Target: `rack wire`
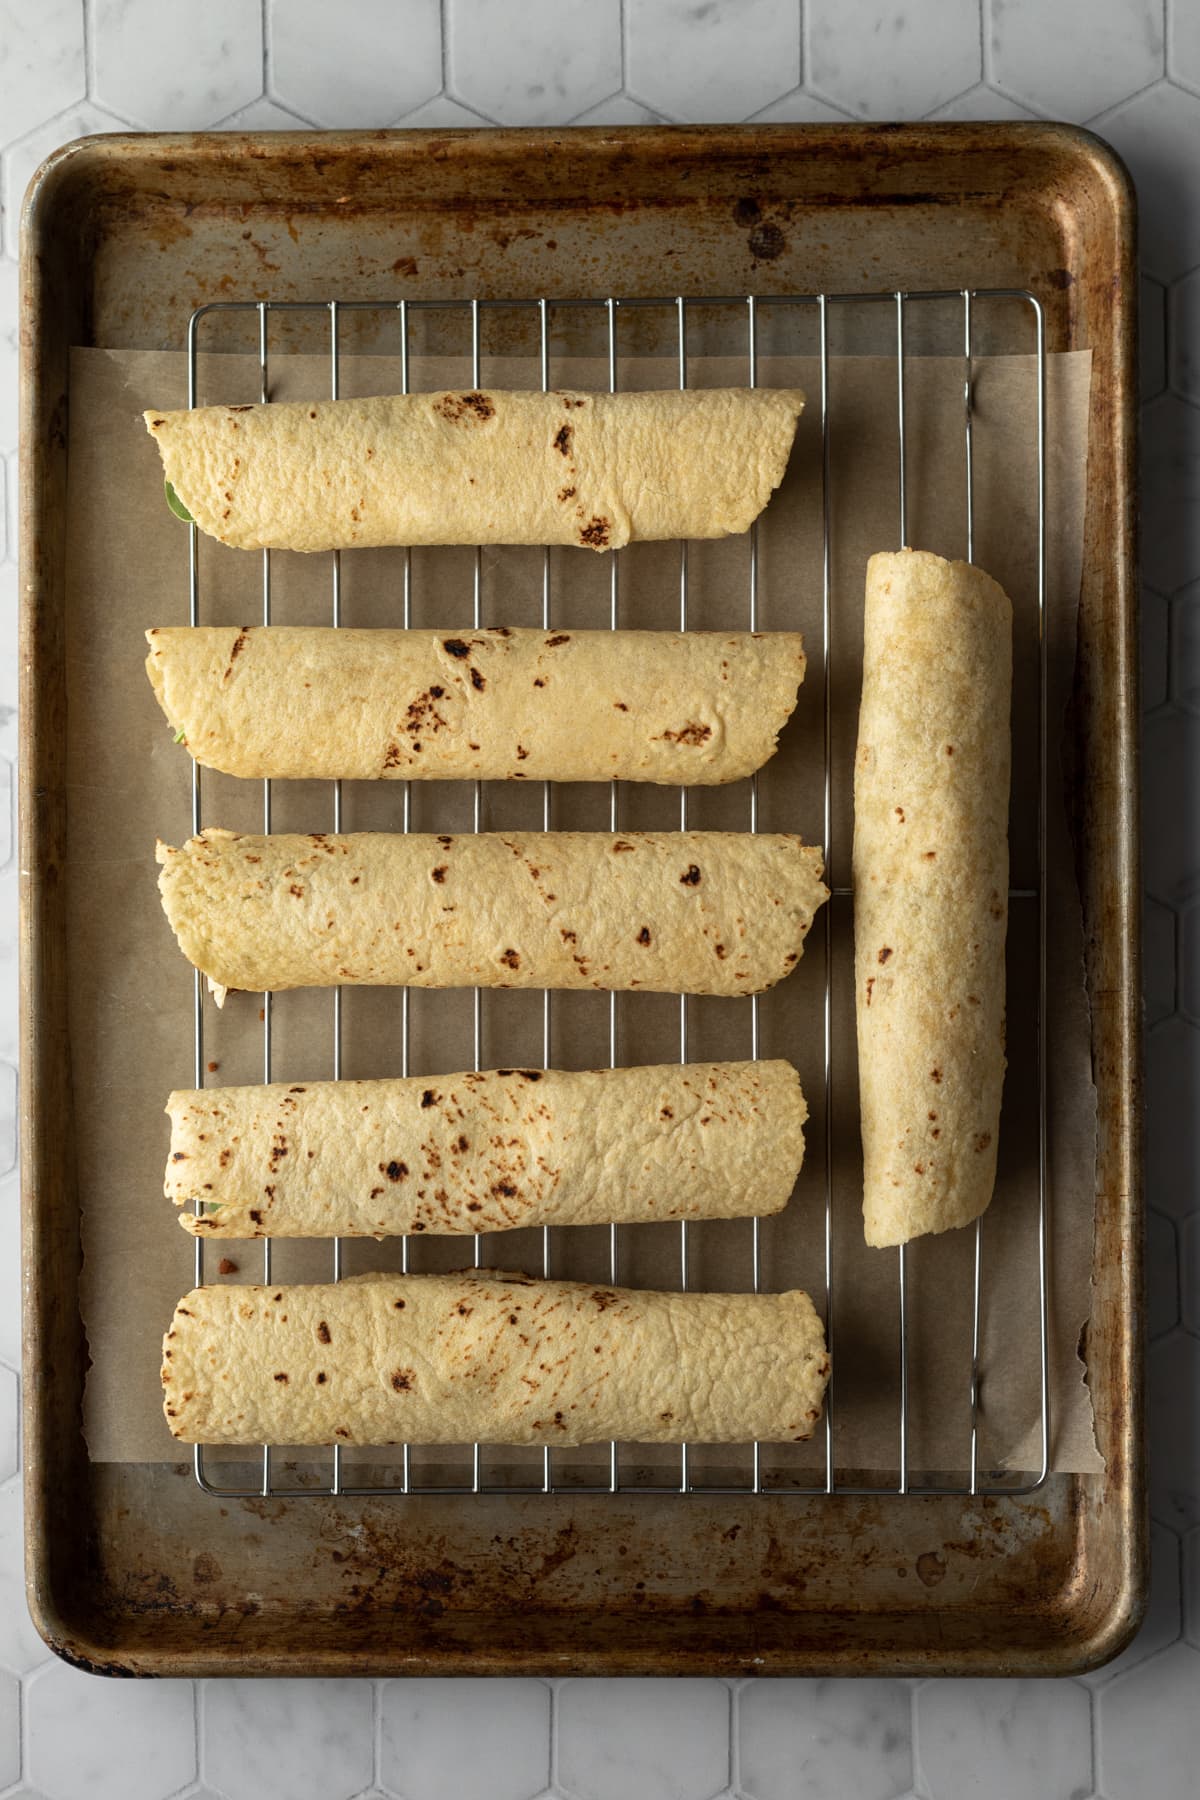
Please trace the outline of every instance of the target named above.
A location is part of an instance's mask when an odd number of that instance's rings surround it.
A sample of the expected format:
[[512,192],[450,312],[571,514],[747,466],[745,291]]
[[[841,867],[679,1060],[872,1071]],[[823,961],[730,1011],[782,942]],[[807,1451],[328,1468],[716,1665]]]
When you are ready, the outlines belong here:
[[[815,316],[820,376],[822,554],[823,840],[826,870],[833,866],[832,654],[834,643],[830,320],[835,309],[868,305],[893,310],[897,429],[897,545],[907,544],[909,489],[907,460],[906,331],[911,309],[936,304],[961,307],[967,558],[974,557],[975,531],[973,375],[976,361],[976,310],[980,303],[1005,303],[1030,309],[1036,353],[1038,724],[1037,886],[1010,889],[1010,899],[1036,904],[1038,931],[1037,1087],[1038,1149],[1037,1239],[1040,1468],[1014,1480],[980,1474],[981,1302],[986,1264],[983,1218],[974,1225],[970,1364],[967,1374],[970,1421],[963,1482],[913,1482],[909,1453],[910,1281],[906,1246],[897,1251],[899,1405],[896,1421],[896,1479],[874,1487],[840,1481],[836,1456],[836,1373],[824,1410],[824,1472],[810,1481],[770,1481],[757,1443],[745,1483],[694,1481],[688,1445],[679,1446],[678,1478],[669,1483],[624,1479],[621,1446],[609,1444],[605,1480],[558,1480],[552,1450],[544,1447],[538,1480],[484,1480],[479,1445],[470,1446],[470,1477],[456,1483],[417,1480],[410,1445],[404,1445],[394,1480],[347,1481],[340,1446],[332,1446],[328,1476],[278,1482],[271,1445],[261,1446],[256,1480],[222,1479],[202,1444],[194,1448],[194,1478],[205,1492],[223,1498],[310,1494],[346,1497],[423,1494],[755,1494],[958,1495],[1031,1493],[1047,1479],[1050,1455],[1048,1272],[1049,1192],[1046,1047],[1047,941],[1046,347],[1043,308],[1026,289],[966,289],[773,295],[366,301],[224,301],[201,306],[190,317],[187,335],[188,406],[197,406],[201,327],[216,315],[249,314],[257,322],[260,401],[270,401],[269,320],[274,313],[327,319],[330,397],[339,398],[344,315],[370,313],[395,322],[403,393],[410,393],[413,315],[434,315],[466,325],[473,387],[481,386],[482,320],[489,312],[530,313],[536,322],[541,391],[551,388],[551,314],[591,312],[603,323],[609,392],[618,390],[618,319],[655,309],[671,320],[678,387],[688,387],[688,319],[697,307],[743,310],[746,385],[759,386],[762,309],[803,309]],[[833,908],[823,911],[824,1314],[836,1371],[833,1233]],[[196,1088],[205,1086],[203,978],[194,972],[194,1067]],[[758,523],[750,532],[747,629],[760,628]],[[198,528],[189,525],[189,623],[201,624]],[[678,552],[678,618],[681,631],[689,626],[689,546]],[[400,1074],[408,1077],[411,1065],[410,992],[400,995]],[[265,994],[262,1009],[262,1080],[272,1080],[272,997]],[[332,990],[333,1076],[342,1077],[342,992]],[[620,552],[609,553],[609,627],[620,624]],[[541,577],[541,625],[553,623],[552,555],[545,549]],[[542,998],[542,1064],[550,1068],[554,1046],[552,993]],[[751,1220],[751,1284],[757,1294],[763,1285],[760,1220]],[[335,550],[331,564],[331,624],[342,618],[342,560]],[[608,1064],[618,1066],[619,995],[609,995]],[[620,1280],[622,1234],[633,1227],[608,1228],[609,1279]],[[412,623],[412,551],[404,551],[401,623]],[[472,624],[482,626],[482,558],[475,548],[472,583]],[[678,1286],[689,1289],[689,1225],[678,1226]],[[482,994],[473,993],[474,1069],[481,1068],[483,1034]],[[678,1059],[689,1059],[689,998],[679,995]],[[193,761],[191,801],[192,834],[202,830],[201,770]],[[262,551],[262,622],[271,623],[271,552]],[[761,1056],[760,1002],[752,997],[750,1028],[751,1057]],[[759,830],[758,775],[748,783],[748,829]],[[541,1228],[542,1275],[553,1271],[553,1232]],[[472,829],[482,828],[484,790],[477,780],[472,793]],[[542,795],[542,829],[553,828],[553,787],[546,781]],[[195,1237],[194,1283],[205,1282],[205,1238]],[[621,814],[619,783],[610,784],[609,827],[616,832]],[[412,827],[411,784],[401,789],[401,829]],[[272,792],[270,780],[262,782],[263,830],[271,830]],[[331,1239],[331,1278],[343,1276],[343,1245]],[[272,1282],[272,1241],[262,1243],[262,1280]],[[342,829],[341,782],[332,793],[333,829]],[[688,788],[679,788],[679,827],[688,828]],[[409,1271],[409,1238],[400,1239],[400,1271]],[[474,1237],[474,1266],[484,1266],[484,1238]],[[834,887],[834,899],[850,899],[851,889]]]

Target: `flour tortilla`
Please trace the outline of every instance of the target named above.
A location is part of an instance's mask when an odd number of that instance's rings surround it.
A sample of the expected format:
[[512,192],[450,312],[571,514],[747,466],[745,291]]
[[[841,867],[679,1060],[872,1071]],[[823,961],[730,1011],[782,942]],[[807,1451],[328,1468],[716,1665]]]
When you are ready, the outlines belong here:
[[806,664],[800,634],[499,629],[453,631],[182,627],[150,630],[147,670],[160,704],[197,762],[233,775],[256,778],[641,780],[663,784],[719,784],[745,777],[765,764],[793,707]]
[[603,550],[641,539],[715,538],[747,530],[782,479],[805,397],[797,390],[727,389],[622,393],[460,391],[353,400],[145,412],[146,427],[159,444],[166,479],[200,528],[230,546],[311,551],[369,545],[560,544]]
[[172,1093],[166,1107],[173,1123],[164,1192],[182,1211],[179,1222],[192,1233],[220,1238],[394,1236],[410,1233],[469,1234],[520,1227],[768,1215],[786,1206],[802,1163],[806,1107],[795,1069],[777,1061],[679,1064],[579,1072],[531,1069],[456,1073],[435,1077],[218,1088]]
[[790,835],[724,833],[621,833],[250,835],[210,828],[178,849],[158,845],[160,894],[183,953],[206,975],[220,1002],[226,988],[257,991],[347,984],[644,990],[732,995],[760,992],[792,971],[817,908],[826,898],[820,852]]
[[866,1241],[882,1247],[968,1223],[984,1212],[993,1194],[1004,1067],[1012,609],[1002,589],[980,568],[905,549],[872,557],[867,573],[863,687],[855,777],[854,867],[857,1011]]
[[807,1295],[799,1291],[771,1295],[650,1293],[484,1271],[434,1276],[369,1275],[312,1287],[213,1286],[194,1290],[180,1302],[163,1345],[164,1412],[173,1435],[187,1442],[305,1444],[467,1443],[576,1445],[597,1442],[744,1442],[806,1440],[819,1417],[830,1368],[821,1324]]

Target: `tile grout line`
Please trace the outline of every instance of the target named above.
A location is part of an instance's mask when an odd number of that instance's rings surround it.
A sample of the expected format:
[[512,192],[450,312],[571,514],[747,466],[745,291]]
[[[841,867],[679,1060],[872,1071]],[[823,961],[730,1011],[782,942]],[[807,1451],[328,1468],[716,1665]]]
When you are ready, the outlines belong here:
[[31,1738],[29,1723],[29,1697],[32,1684],[40,1670],[36,1669],[20,1677],[17,1709],[19,1782],[30,1780],[29,1753]]
[[207,1786],[205,1735],[207,1691],[207,1681],[202,1677],[194,1682],[194,1700],[193,1713],[196,1738],[195,1756],[196,1776],[197,1782]]
[[[1096,131],[1098,121],[1121,110],[1155,89],[1166,86],[1193,99],[1197,97],[1196,91],[1160,72],[1148,81],[1122,95],[1120,99],[1091,113],[1081,122],[1084,128]],[[997,87],[1008,99],[1019,100],[1018,96],[1005,89]],[[1040,117],[1049,118],[1054,117],[1038,107]],[[1029,100],[1018,102],[1030,107]],[[1163,285],[1175,285],[1173,281]]]
[[979,0],[980,80],[983,85],[991,87],[991,49],[992,29],[991,0]]
[[1093,1795],[1099,1792],[1101,1781],[1100,1771],[1101,1759],[1101,1750],[1099,1726],[1099,1695],[1093,1692],[1089,1684],[1077,1681],[1076,1685],[1083,1687],[1088,1694],[1089,1710],[1089,1730],[1091,1761],[1090,1784]]
[[727,1683],[728,1695],[728,1730],[729,1738],[728,1761],[728,1784],[731,1791],[738,1795],[742,1792],[741,1769],[741,1696],[746,1682],[740,1680]]
[[93,0],[80,0],[84,60],[85,100],[93,99],[95,88],[95,34],[92,13]]
[[922,1795],[927,1791],[920,1766],[918,1735],[918,1717],[917,1697],[921,1683],[918,1679],[909,1685],[909,1726],[911,1790],[914,1795]]
[[548,1750],[549,1788],[557,1793],[559,1789],[558,1775],[559,1771],[559,1703],[561,1683],[552,1679],[547,1684],[550,1695],[548,1726],[549,1743]]

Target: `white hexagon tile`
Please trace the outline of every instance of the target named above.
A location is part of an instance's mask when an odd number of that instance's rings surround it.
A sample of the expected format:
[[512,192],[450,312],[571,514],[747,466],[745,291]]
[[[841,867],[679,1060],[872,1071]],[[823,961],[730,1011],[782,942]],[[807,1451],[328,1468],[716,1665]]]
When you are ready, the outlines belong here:
[[1148,1800],[1148,1795],[1181,1796],[1194,1794],[1197,1771],[1195,1729],[1183,1732],[1178,1721],[1190,1715],[1194,1720],[1200,1684],[1200,1652],[1187,1643],[1179,1643],[1109,1684],[1098,1696],[1098,1777],[1106,1800]]
[[446,0],[447,41],[444,54],[449,94],[500,125],[531,125],[567,122],[622,88],[621,10],[617,0],[522,0],[520,5],[495,4],[495,0]]
[[452,99],[444,92],[436,95],[425,103],[395,122],[409,129],[478,128],[490,122],[481,114]]
[[566,1683],[557,1695],[557,1785],[575,1800],[629,1800],[635,1792],[640,1800],[711,1800],[727,1788],[730,1776],[730,1691],[722,1682],[690,1679],[665,1682],[639,1679],[622,1681],[579,1680]]
[[[486,1792],[491,1800],[533,1800],[550,1782],[551,1690],[545,1683],[529,1680],[467,1680],[457,1683],[424,1680],[387,1682],[381,1694],[380,1777],[392,1792],[419,1800],[460,1800],[463,1795]],[[470,1729],[462,1730],[463,1719],[470,1719]]]
[[2,125],[5,142],[20,137],[51,116],[60,113],[84,97],[86,90],[84,7],[76,0],[43,0],[35,6],[23,0],[2,0],[0,7],[0,91],[3,95]]
[[[1086,1800],[1179,1800],[1194,1793],[1200,1758],[1200,987],[1200,0],[337,0],[0,0],[0,670],[0,1800],[466,1800],[707,1800],[842,1800]],[[17,1417],[20,1283],[15,1156],[16,1085],[15,878],[9,793],[17,747],[15,617],[16,252],[21,198],[32,170],[57,147],[84,133],[129,129],[311,130],[339,126],[462,126],[868,118],[1066,118],[1098,129],[1126,159],[1139,188],[1142,233],[1145,909],[1149,1220],[1147,1306],[1153,1581],[1144,1629],[1114,1664],[1080,1681],[861,1682],[581,1681],[104,1683],[53,1661],[23,1611]]]
[[312,131],[314,121],[286,108],[263,93],[215,123],[213,128],[225,132],[292,131]]
[[781,1800],[784,1795],[800,1792],[808,1800],[839,1800],[850,1794],[858,1800],[888,1800],[907,1793],[912,1785],[911,1696],[906,1683],[865,1679],[861,1682],[816,1681],[747,1683],[740,1689],[736,1724],[737,1788],[751,1800]]
[[19,1481],[13,1480],[0,1487],[0,1668],[22,1677],[49,1659],[51,1654],[33,1625],[25,1605],[22,1560],[23,1503]]
[[326,0],[272,0],[267,9],[267,41],[272,95],[285,106],[325,127],[381,127],[436,96],[442,85],[442,36],[438,0],[411,0],[400,6],[392,0],[365,0],[357,5],[330,6]]
[[1003,120],[1033,120],[1040,116],[1037,111],[986,83],[980,83],[931,111],[928,116],[934,120],[988,121]]
[[1200,1213],[1192,1213],[1183,1223],[1180,1229],[1179,1257],[1180,1261],[1181,1319],[1186,1330],[1196,1338],[1200,1338]]
[[[630,92],[669,119],[693,122],[750,116],[800,83],[800,34],[797,10],[769,0],[743,0],[742,4],[697,5],[694,0],[625,0],[626,82]],[[742,55],[739,47],[748,39],[755,43],[757,53],[752,60]]]
[[1157,83],[1088,121],[1123,156],[1138,187],[1141,260],[1145,271],[1163,283],[1175,281],[1200,263],[1200,187],[1192,177],[1200,151],[1200,98],[1167,81]]
[[1143,1626],[1125,1650],[1101,1669],[1092,1672],[1082,1679],[1093,1689],[1103,1687],[1125,1671],[1149,1660],[1178,1639],[1182,1631],[1181,1546],[1178,1535],[1166,1526],[1151,1522],[1151,1584]]
[[90,95],[100,104],[137,127],[161,131],[198,129],[248,103],[263,91],[263,33],[260,7],[237,0],[206,0],[202,6],[186,9],[161,4],[159,0],[92,0],[90,11]]
[[857,117],[884,119],[926,115],[979,82],[981,74],[980,17],[977,0],[947,0],[913,6],[879,5],[876,0],[807,0],[804,10],[806,29],[805,80],[813,91]]
[[1139,308],[1141,393],[1143,401],[1154,398],[1165,389],[1167,378],[1166,355],[1166,318],[1167,296],[1162,284],[1143,274],[1140,284]]
[[54,1800],[94,1800],[102,1794],[125,1800],[160,1800],[194,1779],[197,1771],[194,1691],[191,1683],[177,1681],[108,1683],[54,1660],[27,1678],[25,1775]]
[[1082,1800],[1092,1792],[1092,1745],[1090,1696],[1082,1684],[1024,1680],[941,1680],[921,1685],[915,1694],[914,1759],[920,1789],[936,1800],[1015,1800],[1015,1796],[1037,1796],[1037,1800]]
[[1183,1626],[1185,1641],[1200,1649],[1200,1526],[1188,1533],[1183,1545]]
[[[18,256],[21,203],[32,175],[45,159],[61,146],[81,137],[128,129],[130,123],[85,100],[52,119],[47,119],[23,136],[4,143],[0,150],[0,166],[3,172],[3,184],[0,193],[4,224],[4,253],[10,260]],[[0,109],[0,127],[4,116]]]
[[1175,1327],[1180,1318],[1179,1280],[1179,1243],[1175,1222],[1152,1206],[1148,1211],[1146,1251],[1146,1287],[1147,1333],[1151,1339],[1164,1335]]
[[21,1758],[20,1725],[21,1692],[18,1680],[11,1675],[0,1671],[0,1780],[6,1787],[19,1779]]
[[17,1374],[10,1368],[0,1365],[0,1483],[6,1482],[17,1473],[20,1459],[19,1405],[19,1383]]
[[294,1800],[348,1800],[370,1785],[374,1767],[373,1727],[374,1697],[371,1683],[350,1680],[315,1682],[280,1680],[259,1683],[219,1680],[208,1683],[202,1697],[201,1741],[206,1779],[229,1800],[260,1800],[265,1793],[278,1792]]
[[1150,84],[1164,72],[1163,7],[1160,0],[1127,0],[1124,5],[1098,5],[1095,0],[1059,0],[1049,9],[1043,0],[991,0],[987,39],[987,75],[998,88],[1027,101],[1045,115],[1084,121]]

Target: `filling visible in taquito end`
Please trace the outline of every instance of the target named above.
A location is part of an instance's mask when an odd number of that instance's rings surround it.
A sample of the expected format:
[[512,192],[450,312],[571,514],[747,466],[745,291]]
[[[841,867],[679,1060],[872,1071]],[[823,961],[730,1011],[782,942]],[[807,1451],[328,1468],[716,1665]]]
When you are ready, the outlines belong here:
[[854,886],[856,999],[866,1241],[883,1247],[966,1224],[985,1212],[995,1183],[1005,1052],[1005,948],[1009,880],[1008,821],[1011,751],[1012,606],[999,584],[978,567],[907,549],[872,556],[867,571],[862,695],[855,772]]

